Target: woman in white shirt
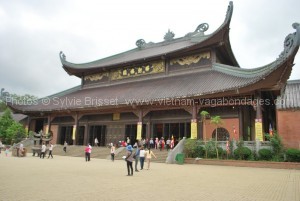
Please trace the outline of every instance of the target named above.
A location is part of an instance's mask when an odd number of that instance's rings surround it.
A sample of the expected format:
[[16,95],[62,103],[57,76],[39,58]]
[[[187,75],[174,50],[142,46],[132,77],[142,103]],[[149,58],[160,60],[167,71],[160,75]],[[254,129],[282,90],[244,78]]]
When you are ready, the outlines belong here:
[[113,143],[111,143],[111,150],[110,151],[111,155],[111,159],[114,163],[115,149],[115,145],[114,147]]
[[149,149],[149,150],[145,152],[146,156],[147,166],[147,170],[151,169],[150,168],[150,164],[152,156],[156,158],[155,154],[152,152],[150,148]]
[[140,156],[139,154],[140,158],[140,162],[141,170],[143,170],[145,158],[145,151],[143,145],[140,149]]

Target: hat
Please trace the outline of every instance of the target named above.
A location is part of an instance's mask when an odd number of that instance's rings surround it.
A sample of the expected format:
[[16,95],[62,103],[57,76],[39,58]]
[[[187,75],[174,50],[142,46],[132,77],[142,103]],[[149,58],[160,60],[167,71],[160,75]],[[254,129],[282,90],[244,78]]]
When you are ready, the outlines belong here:
[[129,145],[125,148],[129,151],[132,151],[133,149],[131,145]]

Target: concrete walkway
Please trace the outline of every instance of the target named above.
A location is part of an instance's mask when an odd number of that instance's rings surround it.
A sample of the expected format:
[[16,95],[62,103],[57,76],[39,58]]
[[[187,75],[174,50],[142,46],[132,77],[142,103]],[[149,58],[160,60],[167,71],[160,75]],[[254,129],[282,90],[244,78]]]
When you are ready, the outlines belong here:
[[217,166],[201,165],[174,165],[158,163],[151,163],[151,170],[140,170],[140,172],[135,172],[132,177],[125,176],[127,173],[125,162],[120,160],[113,162],[103,159],[93,159],[89,162],[85,162],[84,158],[58,156],[54,156],[54,159],[41,159],[37,157],[28,156],[24,158],[5,157],[3,151],[0,156],[0,200],[6,201],[23,200],[21,201],[46,200],[70,200],[91,201],[96,200],[103,201],[107,200],[116,201],[127,201],[131,200],[144,201],[150,200],[155,201],[186,201],[190,200],[197,201],[300,201],[300,170],[292,170]]

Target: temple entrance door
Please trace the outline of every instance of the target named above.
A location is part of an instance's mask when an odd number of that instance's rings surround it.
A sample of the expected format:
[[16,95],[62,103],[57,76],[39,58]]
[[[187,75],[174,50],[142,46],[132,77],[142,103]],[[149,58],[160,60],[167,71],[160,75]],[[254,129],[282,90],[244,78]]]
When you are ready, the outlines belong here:
[[154,140],[156,137],[159,139],[162,137],[163,137],[163,132],[164,124],[160,123],[156,124],[154,124],[153,127],[153,133],[152,135]]
[[36,133],[38,133],[42,130],[43,130],[44,123],[44,119],[36,119],[35,130]]
[[[128,137],[130,138],[130,142],[131,146],[132,144],[133,146],[136,141],[137,133],[137,124],[129,124],[131,125],[126,125],[125,128],[125,139],[124,139],[126,142],[126,138]],[[143,124],[142,127],[142,136],[141,136],[143,139],[146,138],[146,124]]]
[[90,126],[89,131],[89,136],[88,141],[93,147],[95,144],[95,138],[97,137],[99,144],[99,146],[105,146],[106,144],[106,126],[104,125],[96,125],[98,126],[94,125],[96,126]]
[[154,138],[158,137],[159,139],[164,136],[165,142],[169,137],[171,140],[172,136],[173,136],[175,140],[175,144],[177,144],[178,140],[182,139],[184,137],[190,138],[191,135],[190,130],[190,123],[188,122],[184,123],[169,123],[159,124],[161,123],[155,124],[153,126],[153,138]]
[[63,145],[65,141],[69,144],[67,145],[73,145],[72,134],[73,130],[73,126],[61,126],[60,131],[59,144]]
[[78,132],[77,145],[83,145],[84,143],[84,136],[85,126],[80,126]]

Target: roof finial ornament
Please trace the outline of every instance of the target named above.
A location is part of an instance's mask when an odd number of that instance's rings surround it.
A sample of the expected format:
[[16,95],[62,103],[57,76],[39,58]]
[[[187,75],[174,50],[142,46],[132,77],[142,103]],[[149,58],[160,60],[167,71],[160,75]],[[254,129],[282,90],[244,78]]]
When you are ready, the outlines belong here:
[[279,56],[280,59],[282,59],[288,56],[296,47],[300,45],[300,24],[298,23],[293,23],[292,26],[295,30],[296,28],[296,32],[292,33],[287,36],[286,37],[284,41],[284,49]]
[[66,57],[64,53],[63,53],[61,50],[59,54],[61,59],[62,60],[66,61]]
[[146,43],[144,39],[140,39],[136,41],[136,46],[140,49],[144,47]]
[[202,23],[199,25],[198,26],[194,32],[202,32],[203,33],[208,30],[209,26],[208,23]]
[[173,40],[173,39],[175,35],[172,31],[171,32],[169,28],[168,31],[165,35],[164,38],[165,41],[169,41]]
[[292,24],[292,26],[295,30],[296,28],[296,34],[295,32],[297,40],[297,44],[300,45],[300,24],[295,22],[295,23]]

